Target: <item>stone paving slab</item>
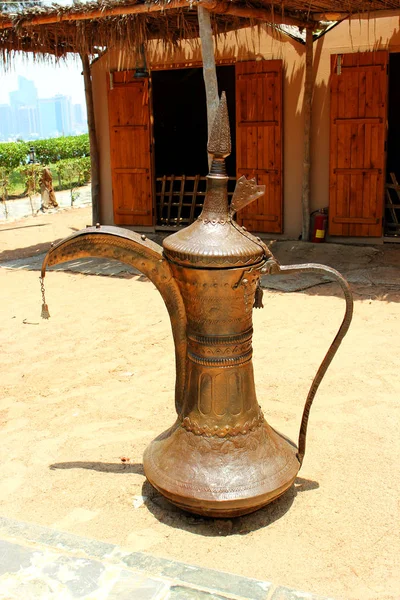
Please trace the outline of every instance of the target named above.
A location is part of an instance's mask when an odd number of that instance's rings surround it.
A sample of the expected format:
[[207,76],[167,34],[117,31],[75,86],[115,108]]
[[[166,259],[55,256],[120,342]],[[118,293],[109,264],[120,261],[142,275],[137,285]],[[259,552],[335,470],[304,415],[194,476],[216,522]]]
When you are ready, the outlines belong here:
[[[86,258],[84,259],[74,260],[61,264],[50,267],[48,267],[47,271],[68,271],[93,275],[118,276],[124,273],[128,273],[137,275],[142,273],[132,267],[115,260],[103,258]],[[0,263],[0,268],[16,270],[23,270],[40,271],[45,254],[43,253],[32,257],[17,259]]]
[[[349,283],[366,286],[382,286],[398,290],[400,289],[400,268],[393,266],[376,266],[378,267],[348,269],[348,268],[336,269],[346,278]],[[328,284],[334,281],[330,276],[320,276],[307,273],[297,273],[299,274],[263,276],[261,278],[261,284],[263,288],[288,292],[295,292],[304,290],[313,287]]]
[[190,565],[137,552],[128,552],[117,546],[36,525],[0,517],[0,600],[72,600],[76,599],[87,600],[330,600],[322,597],[254,579]]
[[[91,275],[115,276],[119,277],[127,274],[144,276],[137,269],[115,260],[103,258],[84,258],[86,259],[73,260],[47,269],[51,271],[66,271]],[[394,289],[400,289],[400,268],[395,266],[372,266],[368,268],[342,269],[342,273],[350,283],[366,286],[376,286],[380,285]],[[296,292],[308,289],[312,287],[329,284],[333,280],[328,276],[321,276],[305,273],[297,273],[299,274],[265,275],[261,277],[261,284],[263,288],[272,290],[288,292]],[[32,257],[17,259],[0,263],[0,268],[16,270],[27,270],[40,271],[42,262],[45,254],[41,254]]]
[[166,581],[159,580],[125,570],[111,563],[107,564],[96,560],[66,555],[43,546],[39,547],[30,547],[0,539],[0,559],[1,563],[0,588],[0,598],[33,599],[57,598],[61,600],[86,599],[128,600],[135,598],[142,600],[153,600],[165,598],[170,587]]

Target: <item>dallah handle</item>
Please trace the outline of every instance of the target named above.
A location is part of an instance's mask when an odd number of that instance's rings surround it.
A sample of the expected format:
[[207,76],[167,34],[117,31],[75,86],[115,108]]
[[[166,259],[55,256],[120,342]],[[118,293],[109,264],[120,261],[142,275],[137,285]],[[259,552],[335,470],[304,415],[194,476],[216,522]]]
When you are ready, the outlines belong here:
[[268,273],[272,275],[301,272],[329,275],[332,279],[338,282],[343,291],[346,304],[344,317],[339,329],[322,362],[313,380],[308,393],[302,416],[299,434],[297,457],[301,465],[305,455],[307,429],[310,411],[314,398],[321,382],[329,366],[349,328],[352,319],[353,309],[353,297],[348,283],[344,277],[337,271],[333,268],[318,264],[310,263],[305,264],[281,266],[272,258],[264,267],[261,272]]

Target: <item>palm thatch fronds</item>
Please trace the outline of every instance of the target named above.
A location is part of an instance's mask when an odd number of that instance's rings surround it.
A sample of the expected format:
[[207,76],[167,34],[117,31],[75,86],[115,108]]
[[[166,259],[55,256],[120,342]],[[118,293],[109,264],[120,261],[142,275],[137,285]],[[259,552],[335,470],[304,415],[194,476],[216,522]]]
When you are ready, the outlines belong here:
[[[111,48],[123,42],[126,51],[137,52],[143,43],[149,40],[158,39],[167,47],[171,48],[175,46],[183,39],[194,39],[198,37],[197,10],[187,3],[187,7],[134,14],[121,14],[85,19],[72,17],[71,8],[57,7],[57,12],[41,7],[13,15],[11,25],[6,15],[0,15],[0,51],[5,59],[9,53],[17,51],[31,52],[38,56],[50,54],[60,58],[71,52],[95,55],[107,48]],[[245,20],[233,16],[221,17],[213,15],[213,30],[216,35],[245,26]],[[95,10],[105,12],[116,5],[121,9],[122,2],[103,2],[96,2],[74,6],[74,15],[79,8],[81,16]],[[54,22],[47,24],[33,24],[36,17],[54,17]],[[128,10],[133,4],[128,5],[124,3],[124,7]]]
[[213,32],[216,35],[257,23],[262,22],[275,26],[284,25],[323,30],[326,25],[321,25],[321,21],[338,21],[352,14],[361,13],[369,14],[373,11],[400,9],[400,0],[284,0],[184,0],[149,0],[145,1],[103,0],[84,3],[78,2],[68,6],[55,4],[45,5],[38,0],[32,0],[29,7],[17,1],[12,3],[13,13],[8,9],[0,15],[0,51],[4,62],[16,51],[30,52],[39,57],[51,54],[60,59],[71,52],[94,55],[106,49],[123,43],[125,50],[135,52],[146,40],[159,39],[165,46],[174,47],[183,39],[193,40],[198,37],[197,5],[199,1],[211,12]]

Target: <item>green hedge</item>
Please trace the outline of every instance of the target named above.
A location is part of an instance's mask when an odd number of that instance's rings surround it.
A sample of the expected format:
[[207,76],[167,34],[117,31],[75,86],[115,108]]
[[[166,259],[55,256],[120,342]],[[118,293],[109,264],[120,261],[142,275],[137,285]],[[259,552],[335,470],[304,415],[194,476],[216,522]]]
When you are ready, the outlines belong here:
[[36,161],[45,164],[55,163],[60,160],[87,157],[90,155],[89,141],[88,134],[84,134],[79,136],[72,136],[55,138],[35,141],[30,144],[35,150]]
[[66,159],[58,161],[55,166],[55,170],[60,178],[65,181],[69,188],[73,188],[75,183],[78,186],[85,184],[90,180],[91,166],[90,157],[79,157],[81,158]]
[[5,168],[8,172],[18,167],[27,163],[30,148],[34,147],[36,160],[40,164],[45,165],[58,162],[59,160],[89,157],[90,153],[88,134],[83,134],[79,136],[72,136],[33,141],[31,142],[12,142],[0,143],[0,168]]
[[0,143],[0,167],[4,169],[8,172],[18,167],[26,162],[29,151],[29,145],[25,142],[12,142],[8,143]]

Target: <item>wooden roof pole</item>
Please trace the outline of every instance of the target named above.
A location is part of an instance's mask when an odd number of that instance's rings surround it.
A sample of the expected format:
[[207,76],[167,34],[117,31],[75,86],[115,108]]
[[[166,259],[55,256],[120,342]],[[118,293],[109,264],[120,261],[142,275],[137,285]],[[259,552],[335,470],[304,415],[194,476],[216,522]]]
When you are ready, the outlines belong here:
[[303,28],[305,25],[305,21],[292,17],[284,15],[282,13],[271,10],[257,8],[246,6],[238,6],[230,2],[218,0],[201,0],[199,2],[211,12],[222,15],[230,15],[242,18],[262,21],[272,25],[282,25],[282,24],[295,26]]
[[[311,17],[313,21],[319,22],[322,21],[340,21],[347,18],[352,16],[349,12],[322,12],[318,13],[313,13]],[[358,15],[359,18],[361,16],[359,15]],[[357,16],[357,15],[353,15],[353,16]]]
[[89,57],[85,52],[80,54],[82,63],[87,112],[88,129],[90,149],[91,169],[91,187],[92,209],[92,226],[100,222],[100,188],[99,165],[99,159],[97,139],[95,123],[93,99],[92,86]]
[[303,103],[304,109],[304,147],[303,170],[302,195],[302,241],[309,241],[310,229],[311,182],[311,137],[313,83],[313,27],[306,27],[305,78],[305,82]]
[[[167,5],[159,4],[136,4],[129,6],[115,6],[111,8],[97,9],[86,11],[87,12],[70,11],[60,14],[41,15],[20,21],[19,26],[26,27],[72,21],[89,20],[97,19],[114,16],[119,16],[131,14],[149,13],[185,7],[188,7],[188,0],[171,0]],[[13,20],[0,22],[0,29],[13,27]]]
[[[188,8],[190,5],[188,0],[172,0],[167,4],[158,3],[156,4],[148,4],[140,3],[128,6],[116,6],[109,8],[91,10],[84,12],[78,12],[71,11],[61,14],[39,15],[20,21],[18,26],[27,28],[33,26],[85,20],[99,19],[109,17],[136,14],[144,14],[182,8]],[[240,7],[218,0],[201,0],[195,4],[204,6],[208,10],[217,14],[226,14],[239,17],[259,20],[278,25],[281,24],[293,25],[302,27],[305,24],[300,20],[267,10],[248,7]],[[14,27],[14,22],[11,20],[2,20],[0,23],[0,30],[7,29]]]
[[[209,139],[219,103],[218,87],[214,51],[214,43],[211,25],[210,15],[207,9],[199,3],[198,8],[199,34],[201,42],[201,47],[203,67],[203,76],[205,85],[206,95],[208,133],[208,139]],[[209,166],[211,166],[211,159],[208,155]]]
[[341,21],[347,18],[356,21],[363,19],[368,20],[376,19],[379,14],[379,17],[389,17],[393,15],[393,12],[398,13],[399,6],[396,6],[381,8],[371,6],[362,11],[354,12],[333,12],[328,11],[311,13],[310,17],[314,22],[327,21]]

